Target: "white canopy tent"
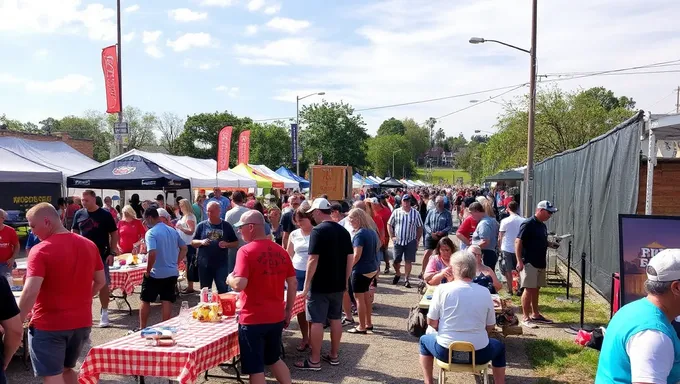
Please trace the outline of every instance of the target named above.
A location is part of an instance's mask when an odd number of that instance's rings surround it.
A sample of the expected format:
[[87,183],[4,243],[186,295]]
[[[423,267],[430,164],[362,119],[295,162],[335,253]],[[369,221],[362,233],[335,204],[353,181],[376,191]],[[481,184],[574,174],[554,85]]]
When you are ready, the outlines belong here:
[[62,182],[64,182],[66,177],[77,174],[100,165],[98,162],[79,152],[65,143],[60,141],[41,141],[29,140],[13,137],[0,137],[0,148],[13,153],[23,158],[32,162],[51,169],[62,172]]
[[[676,158],[680,157],[680,114],[664,115],[658,115],[650,114],[645,120],[644,133],[642,138],[643,142],[641,146],[642,150],[646,155],[647,161],[646,195],[645,204],[645,215],[652,215],[653,182],[654,176],[654,168],[657,163],[657,158]],[[646,146],[644,145],[646,140]]]
[[39,164],[18,155],[4,148],[0,148],[0,182],[22,182],[45,183],[52,183],[61,184],[63,180],[62,172]]
[[275,172],[266,166],[264,165],[259,165],[249,164],[250,167],[268,177],[275,180],[283,182],[285,188],[300,189],[299,184],[297,181],[290,179]]

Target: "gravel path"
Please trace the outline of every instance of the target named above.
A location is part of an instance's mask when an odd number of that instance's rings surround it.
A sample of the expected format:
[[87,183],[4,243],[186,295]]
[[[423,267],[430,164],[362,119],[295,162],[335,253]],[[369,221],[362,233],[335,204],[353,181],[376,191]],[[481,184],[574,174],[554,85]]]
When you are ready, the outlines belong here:
[[[406,333],[406,318],[410,308],[420,300],[415,288],[408,289],[402,286],[391,286],[392,275],[381,276],[376,298],[376,303],[374,311],[375,334],[361,335],[343,334],[341,350],[341,365],[336,367],[324,364],[321,372],[302,372],[292,368],[293,362],[304,358],[305,354],[297,352],[295,348],[300,339],[296,321],[291,322],[291,329],[284,332],[284,343],[287,354],[285,360],[291,370],[294,382],[311,384],[324,383],[386,383],[415,384],[422,383],[422,374],[418,358],[418,339]],[[560,337],[564,332],[558,329],[543,328],[539,330],[533,330],[522,336],[511,336],[506,339],[508,383],[530,383],[536,381],[523,347],[524,338],[543,337]],[[98,345],[122,336],[136,325],[139,305],[138,294],[134,294],[130,301],[134,310],[130,317],[125,310],[111,310],[111,319],[115,327],[107,329],[93,328],[91,338],[93,345]],[[40,383],[29,371],[25,370],[20,361],[16,360],[10,366],[7,374],[10,383]],[[475,383],[473,376],[462,374],[449,374],[448,383]],[[118,376],[102,376],[101,383],[135,383],[134,378]],[[149,324],[160,322],[160,305],[152,305],[152,312]],[[99,305],[96,299],[93,310],[95,322],[99,320]],[[191,305],[198,301],[198,296],[184,296],[182,300],[189,300]],[[324,341],[324,351],[329,350],[330,342],[328,332]],[[148,378],[147,383],[167,383],[167,380]],[[420,272],[420,265],[414,265],[414,276]],[[210,382],[234,382],[220,379],[211,379]],[[179,300],[175,307],[174,314],[179,312]],[[117,305],[112,302],[110,308],[115,309]],[[219,373],[220,369],[214,369],[212,373]],[[421,261],[422,249],[417,260]],[[85,356],[86,350],[80,360]]]

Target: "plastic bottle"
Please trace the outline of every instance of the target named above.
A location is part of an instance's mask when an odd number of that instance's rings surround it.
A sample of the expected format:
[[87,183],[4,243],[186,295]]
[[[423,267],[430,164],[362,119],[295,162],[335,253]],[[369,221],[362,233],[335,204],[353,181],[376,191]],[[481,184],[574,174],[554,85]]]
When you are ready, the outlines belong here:
[[205,303],[209,302],[209,289],[206,287],[205,287],[201,289],[201,295],[200,295],[202,304],[203,303]]

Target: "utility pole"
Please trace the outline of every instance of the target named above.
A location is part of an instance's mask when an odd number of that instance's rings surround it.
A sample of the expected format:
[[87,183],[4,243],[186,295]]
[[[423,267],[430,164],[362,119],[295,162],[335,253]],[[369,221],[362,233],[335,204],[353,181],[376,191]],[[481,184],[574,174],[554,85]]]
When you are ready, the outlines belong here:
[[525,217],[530,217],[533,207],[534,158],[534,140],[535,118],[536,92],[536,67],[537,45],[537,0],[532,0],[532,16],[530,62],[530,103],[528,115],[528,129],[527,152],[527,168],[525,174],[524,180],[526,188],[526,197],[522,203]]
[[[122,52],[121,43],[121,1],[117,0],[117,36],[118,76],[118,93],[120,110],[118,113],[118,123],[122,125],[123,119],[122,89],[122,57],[121,50]],[[118,150],[117,149],[118,155],[122,154],[124,151],[124,143],[123,143],[125,135],[121,139],[117,144]]]
[[680,114],[680,87],[679,85],[676,91],[677,92],[676,97],[676,114]]

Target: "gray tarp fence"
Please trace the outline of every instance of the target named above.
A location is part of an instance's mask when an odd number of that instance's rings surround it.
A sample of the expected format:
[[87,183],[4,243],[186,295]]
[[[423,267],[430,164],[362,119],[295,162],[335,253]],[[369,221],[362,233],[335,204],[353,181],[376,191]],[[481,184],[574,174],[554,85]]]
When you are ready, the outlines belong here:
[[[571,233],[572,237],[572,266],[580,275],[580,261],[582,252],[586,254],[586,281],[605,297],[609,298],[612,273],[619,272],[618,214],[635,214],[638,196],[640,155],[640,137],[644,123],[644,114],[642,110],[634,116],[603,135],[593,139],[580,147],[552,156],[535,165],[535,186],[534,201],[550,200],[561,210],[547,223],[549,230],[559,235]],[[566,261],[568,246],[562,245],[560,258]]]

